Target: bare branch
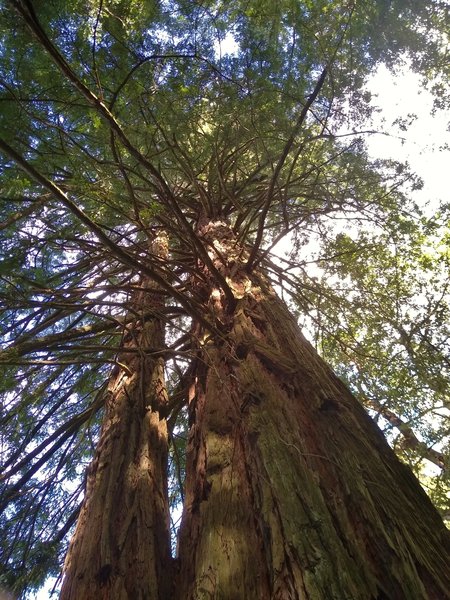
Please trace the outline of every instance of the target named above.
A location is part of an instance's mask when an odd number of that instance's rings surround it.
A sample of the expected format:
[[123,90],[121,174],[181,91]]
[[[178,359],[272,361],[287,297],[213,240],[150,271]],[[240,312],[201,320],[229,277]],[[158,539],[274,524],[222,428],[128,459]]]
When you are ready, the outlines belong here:
[[305,120],[309,110],[320,92],[323,86],[327,73],[327,67],[322,72],[312,93],[307,100],[292,131],[291,135],[286,143],[282,153],[275,168],[266,193],[266,198],[260,213],[256,238],[251,250],[246,267],[247,271],[250,272],[255,267],[258,262],[256,259],[263,237],[265,226],[265,220],[273,199],[273,193],[278,180],[279,175],[294,143],[295,139],[299,132]]

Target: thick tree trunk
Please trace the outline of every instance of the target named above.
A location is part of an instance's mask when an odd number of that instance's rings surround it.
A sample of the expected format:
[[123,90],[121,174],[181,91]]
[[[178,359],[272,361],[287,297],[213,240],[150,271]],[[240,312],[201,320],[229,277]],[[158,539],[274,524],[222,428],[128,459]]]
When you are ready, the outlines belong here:
[[138,293],[134,300],[135,309],[139,314],[125,336],[123,351],[117,360],[121,366],[111,378],[101,434],[95,458],[89,469],[85,499],[65,563],[63,587],[60,598],[64,600],[162,600],[171,598],[171,567],[167,478],[167,423],[160,413],[167,401],[162,358],[145,355],[149,348],[163,348],[164,332],[160,319],[144,317],[145,313],[158,308],[159,300],[149,285],[147,290]]
[[179,545],[180,567],[177,598],[181,600],[213,598],[227,600],[277,599],[340,600],[442,600],[450,597],[450,536],[435,509],[408,468],[400,463],[375,424],[341,381],[332,372],[303,337],[294,318],[262,278],[246,276],[235,246],[225,227],[210,227],[208,243],[218,251],[210,254],[223,277],[227,277],[237,303],[231,307],[212,282],[208,310],[226,334],[223,339],[206,338],[199,351],[196,391],[190,405],[191,432],[188,445],[186,498]]

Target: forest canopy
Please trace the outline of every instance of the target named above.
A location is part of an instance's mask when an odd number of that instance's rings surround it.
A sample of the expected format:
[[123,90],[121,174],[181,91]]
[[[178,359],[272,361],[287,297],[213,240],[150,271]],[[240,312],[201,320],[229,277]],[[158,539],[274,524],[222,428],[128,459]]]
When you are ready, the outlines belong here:
[[[238,293],[210,255],[213,242],[204,234],[206,220],[227,224],[243,254],[247,274],[260,269],[307,332],[314,345],[382,429],[398,456],[415,471],[440,513],[449,519],[449,309],[450,255],[449,204],[443,204],[431,212],[413,202],[411,192],[422,184],[407,164],[370,157],[366,145],[375,106],[366,82],[381,63],[394,73],[407,64],[422,77],[423,84],[435,97],[435,110],[449,109],[448,3],[440,0],[301,0],[159,1],[87,0],[2,0],[0,26],[0,223],[1,247],[0,280],[1,374],[0,383],[0,584],[21,593],[40,587],[49,575],[58,576],[83,498],[87,470],[98,442],[108,380],[126,366],[126,355],[143,353],[162,362],[168,391],[164,411],[169,439],[168,496],[175,516],[183,502],[189,395],[198,348],[210,336],[225,336],[219,315],[205,311],[204,285],[212,272],[225,299],[233,305]],[[136,307],[136,297],[148,284],[159,302],[145,308],[145,318],[157,318],[164,326],[163,342],[157,347],[127,347],[130,325],[144,309]],[[178,522],[172,522],[174,547]]]

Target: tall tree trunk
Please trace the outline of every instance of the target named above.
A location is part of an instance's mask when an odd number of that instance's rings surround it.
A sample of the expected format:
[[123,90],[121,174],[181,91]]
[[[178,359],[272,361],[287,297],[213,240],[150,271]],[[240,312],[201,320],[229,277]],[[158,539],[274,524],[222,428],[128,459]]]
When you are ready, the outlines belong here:
[[171,598],[171,567],[167,477],[167,458],[168,446],[166,421],[160,414],[167,402],[163,359],[148,354],[149,348],[164,348],[164,329],[161,320],[148,314],[161,308],[161,301],[151,284],[143,282],[144,289],[135,295],[133,304],[137,317],[127,330],[118,362],[120,366],[111,378],[100,439],[88,476],[85,498],[65,563],[64,579],[60,598],[64,600],[162,600]]
[[215,266],[228,281],[237,302],[232,307],[214,285],[212,273],[208,311],[225,333],[223,339],[206,338],[199,350],[196,391],[190,405],[191,430],[188,447],[185,509],[180,534],[180,570],[177,599],[181,600],[214,598],[228,600],[276,599],[355,600],[442,600],[450,597],[450,534],[409,468],[400,463],[380,432],[360,404],[307,343],[285,305],[258,275],[246,276],[242,257],[224,223],[202,228]]

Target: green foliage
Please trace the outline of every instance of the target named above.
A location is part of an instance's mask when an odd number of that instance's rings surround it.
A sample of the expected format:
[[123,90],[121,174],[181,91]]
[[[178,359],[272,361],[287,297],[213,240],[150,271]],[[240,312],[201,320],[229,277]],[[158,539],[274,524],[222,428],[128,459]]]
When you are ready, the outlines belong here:
[[[337,136],[343,123],[362,128],[373,110],[363,84],[381,61],[394,69],[407,59],[435,90],[437,105],[446,106],[445,83],[448,74],[443,43],[447,10],[444,2],[365,0],[354,4],[337,0],[256,0],[221,2],[92,0],[11,1],[2,3],[0,15],[0,139],[1,163],[0,228],[2,255],[0,265],[1,389],[0,578],[20,593],[40,585],[48,573],[56,573],[83,493],[82,477],[97,441],[105,381],[116,364],[127,319],[137,315],[132,299],[143,274],[157,281],[167,305],[157,316],[166,326],[170,359],[167,364],[171,396],[171,503],[177,506],[182,488],[186,423],[184,406],[196,341],[190,322],[204,319],[193,279],[201,279],[200,262],[207,259],[195,231],[199,218],[226,219],[254,259],[250,267],[259,265],[292,296],[292,310],[308,318],[319,348],[375,415],[374,400],[398,415],[420,438],[421,446],[401,445],[402,433],[389,436],[399,454],[414,466],[434,446],[446,457],[444,407],[448,410],[445,382],[448,372],[448,249],[449,233],[443,229],[444,215],[425,221],[400,190],[405,181],[420,186],[404,166],[370,161],[361,135]],[[290,232],[294,251],[281,269],[271,255],[270,246]],[[165,263],[149,252],[149,244],[163,228],[169,238],[170,258]],[[444,507],[446,475],[427,481],[437,506]],[[313,279],[307,264],[317,260],[320,278]],[[316,257],[307,245],[313,239],[321,246]]]
[[448,283],[450,279],[447,238],[448,234],[448,215],[421,219],[392,214],[377,231],[350,229],[333,236],[320,248],[320,277],[308,299],[313,308],[309,316],[321,323],[315,330],[316,341],[324,357],[347,382],[361,401],[388,432],[388,437],[399,454],[419,476],[426,471],[423,458],[435,464],[439,474],[435,479],[425,476],[427,490],[445,515],[449,515],[448,493],[448,472],[441,468],[447,463],[450,455],[448,418],[449,410],[448,380],[450,373],[448,324],[449,320]]

